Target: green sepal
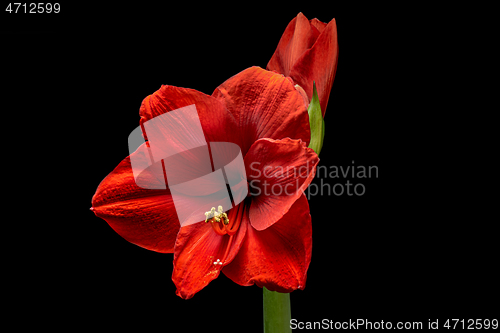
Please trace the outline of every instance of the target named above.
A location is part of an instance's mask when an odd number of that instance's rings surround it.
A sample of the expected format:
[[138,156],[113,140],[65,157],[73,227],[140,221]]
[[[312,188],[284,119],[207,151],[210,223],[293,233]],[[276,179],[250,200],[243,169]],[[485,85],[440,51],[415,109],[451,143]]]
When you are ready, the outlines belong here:
[[323,145],[323,141],[325,132],[325,126],[323,117],[316,88],[315,82],[313,82],[313,95],[308,108],[311,135],[309,147],[315,151],[317,155],[319,155]]

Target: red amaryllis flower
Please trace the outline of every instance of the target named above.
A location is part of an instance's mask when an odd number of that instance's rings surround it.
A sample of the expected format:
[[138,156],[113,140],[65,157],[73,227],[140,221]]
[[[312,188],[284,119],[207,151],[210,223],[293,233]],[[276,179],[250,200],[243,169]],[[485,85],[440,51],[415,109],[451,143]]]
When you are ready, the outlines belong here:
[[[172,278],[177,287],[177,294],[183,298],[190,298],[222,272],[236,283],[246,286],[254,284],[276,291],[287,292],[305,287],[306,275],[311,256],[311,220],[308,203],[303,191],[310,183],[319,159],[312,149],[307,148],[310,135],[307,111],[302,98],[290,80],[279,74],[252,67],[230,78],[216,89],[211,97],[191,89],[163,85],[157,92],[145,98],[140,108],[141,124],[170,111],[195,104],[203,131],[207,142],[233,142],[241,148],[250,194],[224,216],[209,207],[202,207],[208,213],[206,221],[202,213],[198,222],[180,227],[169,186],[164,190],[149,190],[141,188],[135,182],[130,159],[147,158],[140,148],[124,160],[101,182],[92,200],[92,209],[97,216],[103,218],[114,230],[128,241],[150,250],[166,253],[174,253],[174,266]],[[146,170],[141,176],[154,183],[160,180]],[[198,210],[196,198],[186,198],[185,204]],[[196,165],[196,161],[188,161],[190,165]]]
[[327,24],[315,19],[309,20],[300,12],[288,25],[285,30],[272,57],[268,63],[266,69],[280,73],[290,77],[301,87],[304,89],[310,101],[313,94],[313,81],[315,81],[323,117],[325,114],[329,97],[336,71],[338,55],[337,31],[335,19],[333,19]]

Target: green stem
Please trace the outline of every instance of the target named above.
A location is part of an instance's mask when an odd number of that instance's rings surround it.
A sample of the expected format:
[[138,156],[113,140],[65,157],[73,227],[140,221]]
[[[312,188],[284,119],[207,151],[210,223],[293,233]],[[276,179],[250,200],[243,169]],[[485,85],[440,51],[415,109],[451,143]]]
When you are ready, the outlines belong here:
[[290,322],[291,318],[290,299],[290,293],[282,293],[270,291],[263,286],[263,307],[264,329],[264,333],[291,333]]

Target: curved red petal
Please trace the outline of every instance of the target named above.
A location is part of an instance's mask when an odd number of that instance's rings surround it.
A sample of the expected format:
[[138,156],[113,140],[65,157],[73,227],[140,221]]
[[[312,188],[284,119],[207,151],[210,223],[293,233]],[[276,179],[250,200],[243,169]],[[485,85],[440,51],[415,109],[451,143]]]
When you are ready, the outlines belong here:
[[274,70],[286,76],[290,76],[290,71],[296,62],[305,51],[311,47],[316,40],[319,34],[317,27],[311,27],[310,21],[300,12],[288,25],[285,30],[272,57],[271,58],[266,67],[267,70]]
[[310,139],[310,130],[308,114],[301,95],[294,87],[290,80],[279,74],[265,70],[259,67],[251,67],[232,77],[216,88],[212,95],[224,104],[227,109],[232,113],[236,120],[237,126],[233,131],[240,131],[244,140],[242,150],[244,155],[253,143],[261,138],[281,139],[287,137],[295,139],[300,139],[308,144]]
[[323,32],[323,31],[327,25],[328,24],[320,21],[316,18],[314,18],[309,21],[311,25],[317,29],[319,33]]
[[322,112],[324,117],[337,66],[338,54],[337,29],[335,19],[332,19],[324,29],[317,39],[313,46],[302,55],[296,62],[290,72],[290,77],[305,90],[310,101],[313,93],[313,81],[315,81]]
[[282,74],[287,73],[288,75],[292,66],[287,66],[287,63],[284,61],[287,48],[294,35],[297,18],[297,16],[290,21],[280,39],[277,47],[273,55],[269,61],[266,67],[267,70]]
[[[202,222],[182,227],[179,232],[175,245],[174,258],[174,268],[172,276],[173,281],[177,287],[176,294],[184,299],[189,299],[206,286],[220,274],[221,268],[225,266],[233,260],[239,250],[247,231],[248,221],[248,215],[246,211],[242,215],[242,220],[238,230],[233,236],[227,256],[222,265],[214,264],[218,259],[223,260],[229,241],[229,235],[217,235],[209,223]],[[244,203],[241,203],[241,209],[246,209]],[[230,211],[228,215],[232,217]]]
[[144,159],[143,150],[139,149],[122,161],[99,185],[92,199],[92,209],[95,214],[106,221],[117,233],[128,241],[149,250],[165,253],[172,253],[179,226],[179,222],[175,213],[172,197],[164,182],[154,173],[147,169],[140,175],[142,181],[156,188],[166,188],[153,190],[142,188],[137,185],[132,170],[130,158]]
[[[242,139],[239,132],[235,130],[236,126],[236,122],[232,114],[227,110],[223,104],[213,97],[192,89],[163,85],[159,90],[144,99],[140,107],[141,125],[157,116],[194,104],[196,108],[203,131],[205,136],[206,142],[233,142],[241,146]],[[165,137],[169,138],[169,133],[165,133]],[[146,140],[147,135],[144,133]],[[182,149],[177,150],[182,152]]]
[[244,158],[250,190],[254,194],[249,211],[250,222],[256,230],[263,230],[271,226],[283,217],[294,203],[303,193],[314,177],[319,158],[313,150],[304,146],[303,141],[286,138],[281,140],[261,139],[254,143]]
[[309,207],[306,197],[302,195],[283,218],[266,230],[258,231],[249,225],[245,239],[238,253],[232,262],[224,268],[223,273],[234,282],[246,287],[255,284],[273,291],[284,292],[290,292],[297,289],[305,289],[307,270],[311,261],[312,241],[312,228]]

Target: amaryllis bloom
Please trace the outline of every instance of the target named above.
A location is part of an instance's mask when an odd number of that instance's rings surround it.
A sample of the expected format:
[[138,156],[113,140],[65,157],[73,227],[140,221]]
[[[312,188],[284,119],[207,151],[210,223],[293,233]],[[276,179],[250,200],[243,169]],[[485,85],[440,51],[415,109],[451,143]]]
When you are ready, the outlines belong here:
[[285,30],[272,57],[268,63],[266,69],[280,73],[293,79],[295,83],[304,89],[310,102],[313,94],[313,81],[315,81],[323,117],[324,117],[337,66],[338,54],[337,29],[335,19],[333,19],[327,24],[320,21],[316,18],[309,20],[300,12],[288,25]]
[[[211,96],[189,89],[165,85],[153,94],[145,98],[140,109],[141,124],[168,112],[194,104],[207,142],[232,142],[241,148],[248,184],[248,196],[225,214],[222,207],[202,207],[206,215],[200,214],[199,222],[181,226],[177,217],[170,189],[160,190],[143,189],[136,184],[132,170],[131,159],[147,158],[140,149],[125,159],[101,182],[92,200],[92,209],[97,216],[105,220],[117,233],[130,242],[150,250],[165,253],[174,253],[172,278],[180,297],[189,299],[222,272],[236,283],[245,286],[256,284],[274,291],[288,292],[305,287],[307,269],[311,260],[312,232],[308,202],[303,192],[312,180],[319,159],[315,152],[307,147],[310,137],[308,114],[302,97],[288,77],[256,67],[251,67],[230,78],[216,89]],[[186,198],[185,204],[198,210],[196,198]],[[142,176],[152,183],[159,181],[146,170]],[[187,161],[186,168],[196,167],[196,161]]]

